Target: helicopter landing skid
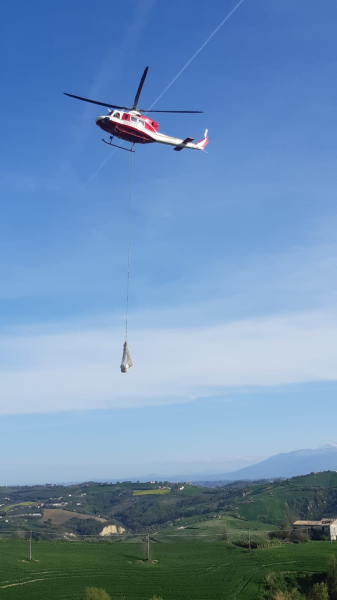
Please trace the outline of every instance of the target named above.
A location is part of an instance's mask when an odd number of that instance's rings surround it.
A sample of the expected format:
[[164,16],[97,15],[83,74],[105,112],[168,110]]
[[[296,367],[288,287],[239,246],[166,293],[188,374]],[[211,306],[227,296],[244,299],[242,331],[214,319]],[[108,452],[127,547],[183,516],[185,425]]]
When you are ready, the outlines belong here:
[[119,149],[127,151],[134,153],[134,150],[132,149],[128,149],[112,143],[112,137],[110,137],[110,141],[109,142],[105,140],[102,137],[102,141],[108,145],[113,146]]

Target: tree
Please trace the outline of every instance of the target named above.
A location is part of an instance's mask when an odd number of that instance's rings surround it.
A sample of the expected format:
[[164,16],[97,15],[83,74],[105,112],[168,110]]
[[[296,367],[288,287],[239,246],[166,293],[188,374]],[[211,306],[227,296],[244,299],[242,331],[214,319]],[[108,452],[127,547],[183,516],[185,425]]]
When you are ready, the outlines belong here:
[[292,591],[284,591],[286,592],[279,591],[273,596],[274,600],[304,600],[302,595],[300,593],[295,587]]
[[225,528],[224,526],[221,538],[223,541],[227,541],[228,539],[228,534],[226,526]]
[[309,596],[309,600],[329,600],[328,588],[326,584],[323,582],[319,583],[314,584]]
[[299,589],[294,588],[291,593],[291,597],[290,595],[291,600],[304,600],[304,598],[300,593],[298,590]]
[[330,600],[337,600],[337,563],[336,559],[333,555],[329,561],[327,571],[327,575],[326,580],[329,594]]
[[295,543],[304,543],[308,541],[309,541],[309,539],[308,532],[305,530],[293,530],[290,535],[290,539]]
[[111,600],[111,598],[107,593],[105,590],[93,587],[89,587],[91,588],[86,588],[84,596],[84,600]]

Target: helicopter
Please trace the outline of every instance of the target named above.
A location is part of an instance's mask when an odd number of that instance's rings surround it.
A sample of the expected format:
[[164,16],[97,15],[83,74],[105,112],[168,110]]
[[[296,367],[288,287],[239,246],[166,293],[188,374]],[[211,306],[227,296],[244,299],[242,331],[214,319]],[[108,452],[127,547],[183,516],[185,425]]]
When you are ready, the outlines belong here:
[[[202,111],[175,111],[144,109],[138,108],[139,99],[149,68],[147,65],[141,78],[135,98],[132,107],[119,106],[84,98],[67,93],[63,93],[69,97],[108,108],[108,115],[98,116],[95,121],[97,126],[110,135],[110,141],[101,140],[107,144],[123,150],[134,152],[133,147],[135,143],[147,144],[156,142],[167,145],[173,146],[175,151],[180,151],[186,148],[204,151],[205,148],[208,143],[208,130],[206,129],[202,140],[194,144],[194,138],[188,137],[183,140],[163,134],[158,131],[159,124],[151,118],[141,113],[202,113]],[[111,142],[115,137],[131,143],[131,149],[125,148]]]

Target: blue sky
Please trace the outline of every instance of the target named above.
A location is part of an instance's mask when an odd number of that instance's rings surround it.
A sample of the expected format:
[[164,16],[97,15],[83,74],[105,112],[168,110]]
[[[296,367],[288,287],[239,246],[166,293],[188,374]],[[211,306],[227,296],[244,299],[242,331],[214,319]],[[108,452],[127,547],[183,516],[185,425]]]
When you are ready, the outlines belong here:
[[[318,7],[314,0],[245,0],[157,103],[157,109],[204,110],[203,115],[158,115],[161,132],[201,140],[205,127],[209,129],[208,153],[181,151],[155,144],[137,148],[134,160],[129,339],[134,366],[125,377],[118,371],[124,339],[130,154],[105,147],[93,119],[104,110],[62,96],[66,92],[118,104],[131,102],[146,64],[150,67],[140,104],[150,106],[237,3],[231,0],[193,1],[128,0],[122,3],[59,2],[54,6],[35,1],[2,7],[1,46],[5,59],[1,99],[2,121],[0,179],[1,207],[0,230],[0,430],[0,483],[119,477],[158,472],[167,474],[235,469],[278,452],[322,445],[336,440],[334,424],[337,373],[336,192],[336,2],[328,0]],[[317,412],[332,416],[323,429],[315,427]]]

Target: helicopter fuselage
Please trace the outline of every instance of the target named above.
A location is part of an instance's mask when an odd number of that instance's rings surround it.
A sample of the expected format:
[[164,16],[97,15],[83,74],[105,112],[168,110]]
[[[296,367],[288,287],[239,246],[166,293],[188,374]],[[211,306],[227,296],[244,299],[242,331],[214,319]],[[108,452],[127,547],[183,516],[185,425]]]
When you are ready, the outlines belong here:
[[183,140],[163,134],[158,131],[158,123],[136,111],[127,111],[115,110],[108,115],[100,116],[95,119],[96,125],[111,136],[116,137],[132,144],[138,143],[143,144],[153,143],[155,142],[173,146],[178,150],[185,148],[203,150],[208,142],[207,134],[205,131],[205,137],[196,144],[191,143],[194,138],[187,138]]
[[144,144],[156,142],[149,133],[156,133],[158,130],[158,123],[146,117],[144,117],[135,111],[129,112],[115,111],[107,116],[100,116],[95,119],[96,125],[108,134],[133,144],[138,143]]

